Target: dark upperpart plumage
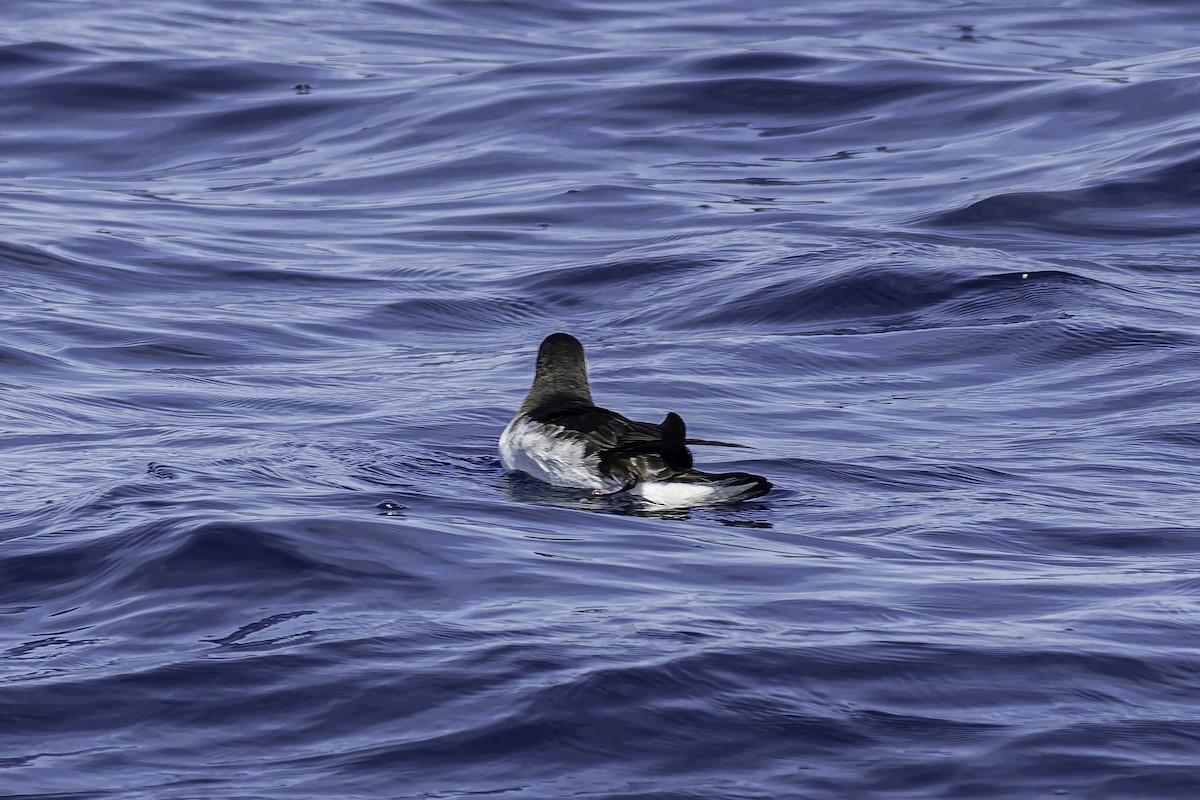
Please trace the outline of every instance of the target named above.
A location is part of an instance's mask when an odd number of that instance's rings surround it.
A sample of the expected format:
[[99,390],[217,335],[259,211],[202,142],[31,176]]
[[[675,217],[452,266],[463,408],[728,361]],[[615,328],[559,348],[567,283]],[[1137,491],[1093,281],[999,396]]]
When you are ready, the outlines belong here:
[[613,494],[630,489],[642,482],[714,483],[730,491],[741,489],[733,499],[747,499],[765,494],[772,486],[765,478],[747,473],[710,474],[694,470],[689,444],[745,447],[725,442],[687,438],[685,422],[672,411],[658,424],[632,420],[594,404],[589,387],[586,358],[581,343],[570,334],[556,333],[547,337],[539,348],[535,376],[530,390],[517,414],[534,422],[557,426],[566,435],[582,443],[587,455],[598,455],[598,465],[608,489],[596,490],[596,494]]
[[593,404],[589,385],[586,359],[582,345],[575,337],[564,333],[555,333],[545,338],[539,347],[533,383],[518,413],[528,413],[541,408],[574,403]]

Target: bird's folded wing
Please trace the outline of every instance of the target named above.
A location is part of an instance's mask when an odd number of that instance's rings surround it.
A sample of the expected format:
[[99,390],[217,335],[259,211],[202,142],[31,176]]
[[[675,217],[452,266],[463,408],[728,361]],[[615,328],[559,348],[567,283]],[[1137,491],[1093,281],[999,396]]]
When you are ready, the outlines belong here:
[[659,425],[631,420],[617,413],[591,405],[574,404],[561,407],[535,411],[530,415],[535,421],[560,426],[565,430],[577,435],[583,440],[588,450],[598,452],[651,445],[662,441],[662,432]]

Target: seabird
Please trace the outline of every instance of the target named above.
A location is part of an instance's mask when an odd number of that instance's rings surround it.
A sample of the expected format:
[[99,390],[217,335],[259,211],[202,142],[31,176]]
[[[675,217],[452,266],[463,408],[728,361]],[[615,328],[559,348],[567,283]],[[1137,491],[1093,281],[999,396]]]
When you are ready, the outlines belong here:
[[571,335],[555,332],[540,344],[532,387],[515,416],[502,433],[498,447],[505,469],[523,472],[552,485],[592,489],[595,496],[628,493],[659,504],[676,506],[743,500],[761,496],[769,491],[772,485],[763,477],[746,473],[706,473],[694,469],[689,444],[744,447],[736,444],[687,438],[683,418],[670,412],[660,424],[636,421],[593,404],[583,346]]

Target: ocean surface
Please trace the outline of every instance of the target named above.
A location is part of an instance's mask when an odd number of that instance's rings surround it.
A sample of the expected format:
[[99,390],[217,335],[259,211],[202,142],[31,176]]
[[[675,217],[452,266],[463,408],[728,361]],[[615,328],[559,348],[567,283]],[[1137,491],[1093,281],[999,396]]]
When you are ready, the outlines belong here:
[[[729,799],[1060,798],[1155,800],[1200,798],[1200,4],[1146,0],[729,2],[706,0],[296,0],[6,0],[0,14],[0,798],[29,800]],[[745,504],[674,510],[546,486],[501,470],[495,442],[527,389],[539,340],[560,330],[586,343],[597,401],[639,420],[681,413],[693,436],[742,442],[755,449],[695,448],[698,466],[765,474],[777,488]]]

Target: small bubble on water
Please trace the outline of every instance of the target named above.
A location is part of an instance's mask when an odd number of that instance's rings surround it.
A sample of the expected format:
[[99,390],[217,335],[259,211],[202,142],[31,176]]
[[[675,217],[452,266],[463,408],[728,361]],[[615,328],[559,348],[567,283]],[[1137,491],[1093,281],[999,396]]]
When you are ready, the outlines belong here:
[[402,511],[407,507],[398,502],[391,500],[386,500],[379,503],[377,507],[380,511],[382,515],[388,516],[393,515],[400,515]]

